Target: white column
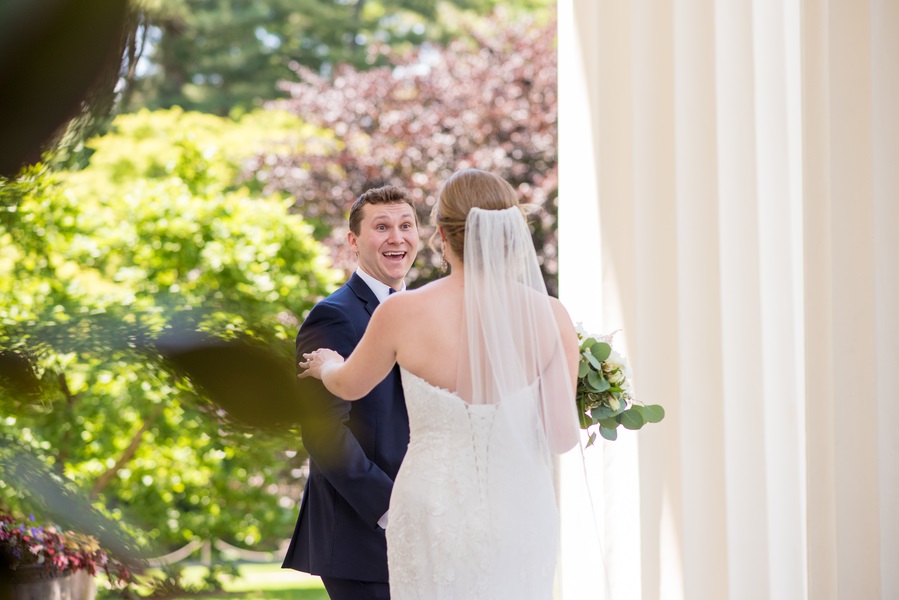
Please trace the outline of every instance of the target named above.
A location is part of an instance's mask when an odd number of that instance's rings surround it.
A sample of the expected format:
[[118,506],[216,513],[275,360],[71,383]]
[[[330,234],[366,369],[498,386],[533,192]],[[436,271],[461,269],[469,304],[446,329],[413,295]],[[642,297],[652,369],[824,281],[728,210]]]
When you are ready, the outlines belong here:
[[[835,467],[838,564],[837,585],[839,599],[880,597],[879,543],[879,516],[877,470],[877,420],[862,417],[877,414],[876,389],[873,177],[872,87],[870,18],[868,3],[835,1],[830,4],[829,59],[830,69],[829,92],[831,99],[829,119],[831,136],[829,171],[831,181],[832,233],[832,295],[833,321],[832,372],[826,375],[832,381],[837,449]],[[847,408],[855,418],[847,418]]]
[[[629,358],[634,324],[635,280],[634,250],[635,246],[633,133],[635,120],[632,93],[631,17],[628,3],[617,0],[593,0],[599,11],[599,19],[585,26],[597,40],[597,90],[598,94],[596,126],[597,141],[598,199],[602,245],[602,332],[620,331],[613,343],[617,350]],[[598,468],[601,463],[605,476],[603,499],[606,512],[604,516],[607,545],[606,563],[611,573],[612,589],[615,599],[640,599],[640,504],[637,435],[620,427],[616,442],[601,442],[602,462],[598,462],[598,453],[590,449],[588,456]],[[632,522],[620,517],[631,513],[636,517]]]
[[582,322],[588,330],[599,331],[602,326],[602,274],[596,157],[598,98],[596,70],[598,50],[597,37],[588,30],[598,19],[597,4],[588,0],[560,0],[558,4],[559,167],[559,194],[558,225],[560,272],[559,283],[560,297],[574,320]]
[[827,51],[829,20],[826,0],[802,0],[801,12],[802,46],[802,127],[804,275],[805,386],[806,392],[807,477],[808,587],[809,599],[836,600],[837,573],[835,478],[835,433],[834,392],[828,374],[833,371],[832,354],[833,337],[832,304],[831,184],[828,176],[831,146],[829,116],[830,110],[828,59]]
[[686,0],[675,4],[675,88],[678,293],[678,360],[682,370],[679,392],[682,419],[679,433],[682,465],[683,543],[685,597],[698,600],[727,598],[729,577],[726,535],[723,390],[721,347],[722,341],[717,197],[718,175],[716,135],[714,3],[710,0]]
[[[598,19],[597,5],[589,0],[560,0],[558,5],[559,165],[559,203],[558,218],[560,299],[575,321],[581,322],[590,331],[601,331],[603,307],[602,264],[596,159],[598,101],[597,76],[598,39],[589,29]],[[582,488],[575,483],[583,478],[583,463],[564,456],[560,463],[560,506],[562,526],[562,575],[560,585],[563,599],[606,598],[604,566],[591,563],[590,557],[602,551],[589,535],[584,535],[593,525],[586,512],[590,510]],[[590,482],[596,515],[600,525],[606,512],[602,497],[604,477],[601,450],[595,448],[599,461],[590,465]]]
[[875,0],[871,8],[871,49],[873,92],[873,175],[874,215],[876,361],[878,444],[877,450],[878,464],[881,599],[899,597],[899,515],[896,509],[899,504],[899,438],[894,429],[899,420],[899,373],[896,362],[899,357],[899,168],[899,58],[899,4],[894,0]]
[[[628,245],[633,254],[634,291],[625,303],[627,335],[636,395],[646,404],[661,404],[667,412],[662,424],[644,427],[637,435],[640,450],[641,572],[643,600],[684,599],[682,540],[683,495],[680,444],[681,412],[679,406],[682,361],[678,358],[678,280],[675,159],[674,16],[672,3],[653,0],[635,0],[631,5],[633,168],[633,227]],[[615,213],[615,203],[609,202],[611,214]]]
[[725,463],[729,599],[747,599],[767,596],[770,590],[768,571],[768,538],[765,466],[765,404],[763,394],[764,375],[758,367],[762,356],[761,319],[760,227],[756,175],[756,134],[753,21],[752,6],[749,2],[720,0],[715,5],[717,131],[721,310],[724,398]]
[[755,73],[756,155],[757,172],[761,318],[759,356],[756,360],[762,386],[764,459],[767,518],[767,567],[771,599],[787,600],[806,598],[805,517],[805,445],[802,334],[802,226],[801,168],[800,155],[790,149],[798,143],[799,119],[797,89],[790,89],[788,82],[798,81],[798,5],[794,2],[784,3],[780,0],[757,0],[753,5]]
[[880,553],[877,406],[875,267],[874,155],[871,15],[867,2],[804,2],[803,6],[804,131],[806,314],[806,369],[809,469],[809,590],[811,598],[879,598],[881,589]]

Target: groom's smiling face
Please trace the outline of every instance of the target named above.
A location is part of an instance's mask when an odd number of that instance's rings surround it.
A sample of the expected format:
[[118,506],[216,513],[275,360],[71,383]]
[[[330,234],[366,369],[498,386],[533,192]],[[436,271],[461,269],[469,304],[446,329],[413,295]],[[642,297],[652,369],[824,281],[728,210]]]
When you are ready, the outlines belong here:
[[412,207],[404,202],[394,203],[368,204],[362,207],[363,215],[358,235],[352,232],[348,232],[348,241],[352,250],[358,254],[360,265],[365,272],[394,289],[399,289],[416,256],[420,242],[416,219]]

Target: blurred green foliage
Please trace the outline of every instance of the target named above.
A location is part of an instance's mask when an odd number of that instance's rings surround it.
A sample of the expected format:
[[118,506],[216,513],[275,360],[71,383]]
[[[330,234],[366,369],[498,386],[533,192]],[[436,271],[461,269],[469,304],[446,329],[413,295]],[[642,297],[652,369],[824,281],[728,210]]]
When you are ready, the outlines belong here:
[[431,40],[444,43],[461,34],[456,25],[460,14],[484,16],[500,6],[505,10],[548,13],[554,8],[555,0],[142,0],[139,4],[142,10],[140,33],[135,49],[144,59],[143,67],[136,73],[126,93],[125,111],[136,107],[163,108],[178,106],[222,115],[259,106],[260,101],[284,97],[277,83],[291,77],[293,63],[327,74],[337,65],[346,64],[362,69],[388,64],[379,48],[407,49]]
[[[299,490],[296,476],[304,458],[296,431],[261,435],[211,403],[190,378],[170,364],[157,345],[158,340],[183,332],[203,332],[211,339],[247,339],[293,372],[292,343],[298,324],[314,302],[331,291],[340,277],[302,218],[287,211],[292,200],[276,195],[265,197],[238,179],[242,162],[260,147],[291,147],[322,134],[284,113],[252,113],[236,120],[173,110],[119,116],[109,134],[87,143],[95,152],[83,171],[52,173],[41,165],[32,166],[14,180],[0,182],[0,426],[0,440],[15,439],[116,517],[125,515],[145,540],[169,549],[195,537],[224,539],[239,546],[276,545],[292,527]],[[0,503],[27,511],[27,491],[13,487],[0,471]],[[246,397],[244,402],[264,408],[266,397]]]

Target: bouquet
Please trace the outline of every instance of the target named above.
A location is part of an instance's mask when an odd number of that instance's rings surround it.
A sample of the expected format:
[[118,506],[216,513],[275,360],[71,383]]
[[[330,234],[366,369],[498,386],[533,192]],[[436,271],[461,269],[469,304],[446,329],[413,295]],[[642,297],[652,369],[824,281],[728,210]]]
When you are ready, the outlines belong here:
[[644,405],[635,401],[631,393],[630,371],[624,358],[612,348],[611,341],[614,334],[604,335],[588,334],[579,323],[577,329],[580,346],[580,359],[576,395],[577,410],[581,428],[590,432],[586,446],[592,445],[596,441],[597,432],[589,430],[598,425],[598,432],[605,439],[613,441],[617,438],[617,428],[623,425],[626,429],[637,430],[647,423],[657,423],[664,418],[664,409],[659,405]]

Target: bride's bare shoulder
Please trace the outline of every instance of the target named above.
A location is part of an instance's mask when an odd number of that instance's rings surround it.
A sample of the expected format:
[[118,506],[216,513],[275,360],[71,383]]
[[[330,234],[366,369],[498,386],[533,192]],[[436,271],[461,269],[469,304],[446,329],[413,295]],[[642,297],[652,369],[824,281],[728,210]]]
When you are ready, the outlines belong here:
[[407,290],[401,293],[392,295],[381,305],[390,307],[389,312],[399,315],[408,315],[410,311],[414,311],[417,307],[425,308],[431,305],[437,299],[444,298],[445,294],[441,291],[444,287],[443,280],[437,280],[426,284],[418,288]]
[[558,317],[563,317],[570,320],[570,316],[567,310],[560,300],[554,297],[549,296],[550,301],[554,314]]
[[576,331],[572,320],[569,313],[561,301],[554,297],[550,297],[550,302],[557,325],[564,339],[571,338],[573,335],[576,340]]

